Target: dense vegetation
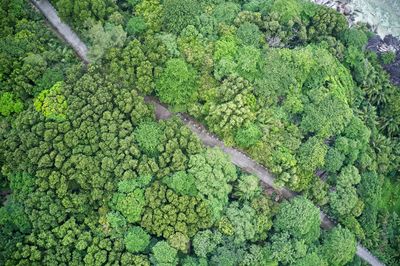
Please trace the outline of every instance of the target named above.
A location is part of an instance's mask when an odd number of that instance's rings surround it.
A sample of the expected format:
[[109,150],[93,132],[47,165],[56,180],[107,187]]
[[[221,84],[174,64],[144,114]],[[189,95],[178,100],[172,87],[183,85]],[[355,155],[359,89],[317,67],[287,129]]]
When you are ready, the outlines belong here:
[[[362,242],[389,265],[400,265],[400,200],[398,196],[400,187],[400,90],[391,84],[380,64],[390,62],[387,55],[379,56],[364,49],[370,34],[363,25],[348,29],[346,18],[332,10],[300,0],[130,0],[126,1],[60,0],[52,1],[64,20],[71,24],[90,45],[90,65],[85,69],[77,61],[71,51],[61,44],[27,2],[20,0],[1,0],[0,81],[0,155],[2,190],[11,192],[0,211],[0,265],[331,265],[360,264],[359,258],[354,258],[356,241]],[[156,122],[152,108],[143,101],[144,94],[153,94],[176,111],[189,113],[229,145],[240,148],[275,174],[278,184],[299,192],[301,196],[280,203],[264,193],[257,177],[246,174],[235,168],[221,151],[207,148],[177,119]],[[318,206],[341,224],[330,231],[321,231]]]

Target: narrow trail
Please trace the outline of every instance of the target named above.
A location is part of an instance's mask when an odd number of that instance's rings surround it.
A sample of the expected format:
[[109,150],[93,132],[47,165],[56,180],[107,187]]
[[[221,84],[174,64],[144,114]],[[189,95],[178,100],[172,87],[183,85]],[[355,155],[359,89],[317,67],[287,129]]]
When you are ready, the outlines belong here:
[[48,0],[31,0],[31,2],[46,18],[50,24],[63,39],[64,41],[68,43],[82,60],[83,60],[85,64],[89,64],[89,60],[87,56],[88,49],[85,43],[81,41],[75,32],[73,32],[71,28],[66,24],[62,22],[55,9]]
[[[267,169],[256,162],[243,153],[233,148],[225,146],[223,142],[207,131],[205,127],[186,114],[175,114],[170,111],[167,106],[160,103],[155,97],[145,96],[144,98],[145,102],[154,106],[157,120],[164,120],[172,117],[176,115],[181,119],[184,124],[188,126],[206,146],[213,147],[218,147],[223,151],[230,156],[232,163],[247,172],[258,176],[263,183],[272,188],[283,197],[288,199],[298,195],[295,193],[285,188],[277,187],[274,182],[275,178]],[[76,52],[85,63],[89,63],[87,56],[87,47],[71,29],[60,20],[56,11],[50,3],[46,0],[30,0],[47,19],[52,26],[56,29],[63,38]],[[357,243],[357,255],[372,266],[385,266],[365,248]],[[329,219],[327,215],[320,211],[321,227],[325,229],[331,229],[335,224]]]

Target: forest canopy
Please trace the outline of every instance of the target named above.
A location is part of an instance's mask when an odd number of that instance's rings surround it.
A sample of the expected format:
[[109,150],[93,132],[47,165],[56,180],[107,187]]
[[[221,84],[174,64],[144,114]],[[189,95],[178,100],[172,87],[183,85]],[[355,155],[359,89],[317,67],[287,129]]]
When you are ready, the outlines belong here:
[[[50,0],[63,21],[70,25],[88,46],[90,63],[85,66],[46,24],[43,17],[28,2],[21,0],[1,0],[0,19],[0,192],[0,265],[238,265],[242,266],[303,265],[364,265],[355,255],[357,242],[363,244],[387,265],[400,265],[400,177],[400,89],[392,84],[382,65],[395,61],[397,54],[378,54],[365,48],[373,33],[362,23],[349,27],[346,17],[332,9],[303,0],[139,0],[116,1],[80,0]],[[153,106],[145,101],[145,96],[155,97],[176,113],[192,117],[223,141],[226,146],[241,150],[274,175],[276,185],[295,191],[297,196],[287,199],[265,187],[258,178],[235,166],[222,149],[205,147],[192,131],[177,116],[157,121]],[[321,228],[320,210],[326,213],[336,225],[330,231]]]

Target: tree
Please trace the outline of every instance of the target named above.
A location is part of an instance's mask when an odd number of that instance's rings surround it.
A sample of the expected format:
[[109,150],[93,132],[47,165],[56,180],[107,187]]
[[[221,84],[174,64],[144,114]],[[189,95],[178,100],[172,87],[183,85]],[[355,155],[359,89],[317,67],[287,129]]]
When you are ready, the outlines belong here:
[[237,4],[232,2],[222,2],[215,7],[213,14],[213,16],[218,23],[220,23],[231,24],[236,16],[239,12],[241,7]]
[[49,90],[44,90],[35,98],[34,103],[35,108],[37,111],[42,113],[45,117],[56,120],[63,121],[66,119],[67,106],[67,102],[63,94],[63,82],[58,82],[53,85]]
[[323,166],[325,162],[325,156],[327,152],[328,148],[323,142],[322,140],[315,136],[310,138],[304,143],[300,147],[298,151],[298,163],[300,168],[307,173],[314,173],[318,168]]
[[232,145],[234,143],[234,139],[233,134],[242,127],[246,125],[251,124],[255,121],[256,99],[252,93],[247,90],[245,90],[240,93],[236,95],[233,99],[227,102],[222,103],[218,102],[211,102],[207,107],[208,114],[205,119],[207,124],[211,130],[221,136],[225,140],[228,145]]
[[301,240],[303,240],[307,243],[311,243],[317,239],[318,239],[320,232],[320,212],[318,208],[310,201],[302,197],[297,197],[288,202],[282,204],[277,214],[275,219],[274,226],[277,231],[286,232],[295,238]]
[[156,264],[157,265],[178,265],[177,250],[173,248],[165,241],[159,241],[152,249],[152,262]]
[[262,136],[262,132],[260,128],[255,124],[248,124],[250,125],[246,125],[238,130],[236,133],[235,137],[235,141],[239,146],[244,148],[248,148],[254,145],[260,140]]
[[126,38],[126,33],[121,25],[116,26],[112,24],[106,23],[104,26],[100,23],[95,24],[89,29],[88,34],[91,44],[88,54],[89,59],[94,62],[102,58],[105,53],[109,48],[116,47],[121,47],[124,45]]
[[184,266],[208,266],[207,259],[203,258],[199,258],[187,256],[183,259],[182,264]]
[[198,89],[197,75],[196,71],[182,59],[171,59],[166,62],[166,67],[163,71],[158,79],[156,88],[157,94],[163,102],[173,105],[184,105],[194,101],[197,96],[197,87]]
[[343,215],[342,216],[350,214],[356,206],[359,201],[357,194],[357,192],[355,188],[351,186],[346,186],[344,187],[338,186],[334,192],[330,192],[329,196],[330,200],[330,205],[333,210],[339,215]]
[[355,216],[359,216],[363,206],[362,202],[358,199],[357,190],[352,186],[358,184],[361,179],[358,169],[353,166],[347,166],[342,168],[342,170],[336,179],[336,191],[330,192],[330,204],[332,208],[338,215],[343,216],[350,214],[354,214]]
[[208,40],[193,26],[189,25],[181,32],[177,42],[179,49],[185,57],[186,61],[191,64],[201,72],[205,71],[209,72],[212,71],[213,64],[212,53],[212,43]]
[[157,32],[161,29],[163,21],[161,14],[163,13],[163,7],[160,2],[159,0],[143,0],[138,3],[135,7],[135,12],[137,17],[143,17],[148,29],[154,31],[152,32]]
[[336,149],[334,148],[329,148],[325,158],[325,163],[324,168],[328,171],[332,173],[335,173],[340,170],[343,164],[345,159],[345,155]]
[[195,183],[200,197],[204,199],[211,207],[212,213],[212,219],[218,219],[221,212],[228,202],[228,196],[232,190],[232,185],[228,183],[235,181],[237,178],[235,167],[231,164],[226,155],[217,149],[207,149],[206,151],[200,154],[190,156],[188,173],[195,177]]
[[194,236],[193,241],[193,246],[195,254],[200,257],[206,257],[213,252],[216,248],[222,241],[222,234],[218,231],[214,232],[210,230],[203,230],[205,231],[200,231]]
[[356,252],[356,240],[353,234],[346,228],[337,227],[331,230],[333,231],[328,232],[326,237],[322,245],[321,250],[323,256],[330,264],[335,265],[344,265],[352,260]]
[[55,0],[56,7],[62,18],[73,22],[74,25],[78,27],[85,23],[88,19],[98,19],[102,21],[115,10],[115,2],[107,0],[106,1],[88,0],[84,0],[80,1],[76,0]]
[[9,92],[5,92],[0,94],[0,114],[4,116],[8,116],[12,113],[17,113],[23,110],[23,105],[22,101],[18,99],[14,99],[15,96],[11,93]]
[[307,251],[307,246],[304,242],[304,240],[298,240],[290,237],[290,236],[287,232],[283,232],[272,235],[270,241],[267,245],[268,251],[270,258],[276,261],[280,262],[285,265],[294,263],[297,260],[305,256]]
[[361,177],[357,168],[353,166],[345,166],[347,167],[343,167],[339,175],[340,176],[337,176],[336,182],[337,186],[346,187],[353,186],[351,185],[356,185],[361,181]]
[[210,263],[212,265],[219,265],[232,266],[237,265],[239,259],[239,255],[236,252],[236,251],[232,245],[226,245],[218,247],[211,258]]
[[360,217],[360,221],[368,237],[370,232],[373,232],[377,225],[378,205],[381,200],[382,195],[383,191],[383,181],[381,177],[379,177],[375,171],[370,171],[372,172],[367,172],[362,174],[361,182],[358,189],[359,194],[365,203],[365,209]]
[[245,45],[253,46],[258,48],[262,39],[261,37],[262,35],[257,25],[249,22],[243,22],[245,23],[241,24],[237,31],[236,35],[239,40]]
[[135,226],[128,231],[124,238],[124,241],[126,249],[130,252],[136,253],[144,251],[146,249],[150,242],[150,235],[145,232],[141,227]]
[[184,253],[188,253],[190,239],[186,234],[179,232],[175,232],[175,233],[171,235],[168,239],[168,242],[171,246],[172,247]]
[[127,33],[130,35],[136,36],[146,31],[147,27],[147,26],[143,18],[134,16],[135,17],[131,17],[127,23],[126,28]]
[[198,1],[194,0],[165,0],[163,3],[163,7],[164,11],[162,15],[164,28],[168,31],[176,34],[181,32],[185,27],[189,25],[193,25],[196,21],[196,16],[200,14],[201,7]]
[[310,104],[304,106],[304,115],[301,124],[301,128],[306,132],[314,133],[323,138],[331,137],[343,131],[345,127],[350,121],[352,117],[352,111],[347,103],[331,93],[327,93],[326,89],[321,88],[320,90],[311,90],[308,96],[312,99]]
[[237,185],[235,186],[234,193],[235,196],[239,197],[239,199],[244,200],[250,201],[258,196],[260,196],[262,191],[261,190],[259,177],[258,177],[254,175],[240,175],[237,181]]
[[348,29],[348,24],[344,15],[330,8],[324,6],[320,6],[317,8],[315,8],[315,12],[311,18],[310,24],[308,27],[308,34],[310,39],[321,39],[321,36],[329,36],[338,37],[342,35],[344,31]]
[[111,229],[111,234],[114,235],[119,236],[123,234],[126,231],[127,227],[127,221],[123,215],[119,212],[118,211],[108,212],[106,218],[108,223],[112,230]]
[[254,81],[258,76],[259,78],[259,66],[261,59],[261,51],[253,46],[243,46],[238,49],[237,57],[236,55],[237,65],[237,73],[241,76],[245,78],[250,81]]
[[[222,218],[219,222],[219,229],[224,235],[232,236],[234,244],[239,245],[245,243],[248,241],[265,240],[267,231],[272,227],[272,222],[268,218],[268,212],[259,212],[247,203],[240,204],[237,202],[232,202],[227,208]],[[260,221],[257,217],[262,217],[267,221],[263,223],[259,223]]]
[[392,51],[389,51],[381,54],[381,59],[382,63],[388,65],[386,64],[390,64],[394,62],[395,62],[396,58],[396,53]]
[[268,248],[264,246],[261,246],[253,244],[246,248],[245,253],[241,256],[240,260],[239,265],[248,266],[258,265],[263,266],[277,266],[278,264],[277,262],[272,260],[269,255],[268,252]]
[[342,33],[340,37],[346,44],[348,46],[354,46],[359,48],[360,49],[361,49],[366,45],[368,41],[368,37],[366,33],[363,30],[355,28],[350,28],[348,29],[347,29],[343,32]]
[[[185,195],[181,196],[177,194],[172,190],[161,184],[160,182],[156,181],[148,188],[147,188],[145,193],[146,203],[145,209],[141,221],[141,226],[151,233],[157,236],[162,236],[167,239],[172,244],[180,244],[179,248],[185,248],[182,250],[186,250],[187,246],[182,247],[180,243],[185,243],[189,237],[193,237],[199,230],[209,228],[212,226],[212,219],[210,206],[205,201],[199,197],[193,197]],[[186,241],[177,241],[177,238],[182,239]]]
[[169,187],[175,191],[177,193],[183,195],[196,196],[198,192],[195,184],[195,180],[193,175],[181,171],[176,173],[171,176],[167,177],[164,178],[164,183]]
[[293,265],[298,266],[328,266],[328,265],[327,261],[323,258],[320,257],[317,253],[313,252],[314,253],[309,253],[304,257],[296,261]]
[[120,212],[125,217],[128,222],[132,223],[140,221],[145,204],[144,191],[138,188],[128,193],[117,193],[113,195],[111,207],[116,210]]
[[128,222],[133,223],[138,222],[141,218],[142,214],[144,210],[145,202],[144,189],[151,181],[151,176],[143,176],[136,179],[129,179],[118,182],[118,192],[113,194],[112,200],[110,204],[112,209],[120,212]]
[[300,12],[301,12],[303,7],[299,1],[293,0],[286,1],[284,0],[277,0],[271,5],[271,9],[270,12],[275,12],[279,14],[282,20],[282,22],[289,22],[289,20],[292,20],[300,16]]
[[134,133],[135,138],[138,143],[140,148],[147,154],[151,156],[156,155],[159,151],[160,147],[159,147],[162,141],[162,130],[160,126],[156,123],[154,122],[141,122],[135,130]]

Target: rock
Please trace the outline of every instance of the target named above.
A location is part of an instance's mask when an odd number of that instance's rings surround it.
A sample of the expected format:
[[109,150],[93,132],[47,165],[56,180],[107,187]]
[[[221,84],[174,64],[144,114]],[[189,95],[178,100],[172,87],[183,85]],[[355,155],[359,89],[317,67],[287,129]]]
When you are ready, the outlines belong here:
[[387,35],[385,36],[383,41],[388,45],[394,47],[395,50],[398,51],[400,50],[400,39],[397,38],[392,35]]
[[352,9],[347,5],[344,5],[343,8],[343,14],[347,16],[351,14],[352,13]]

